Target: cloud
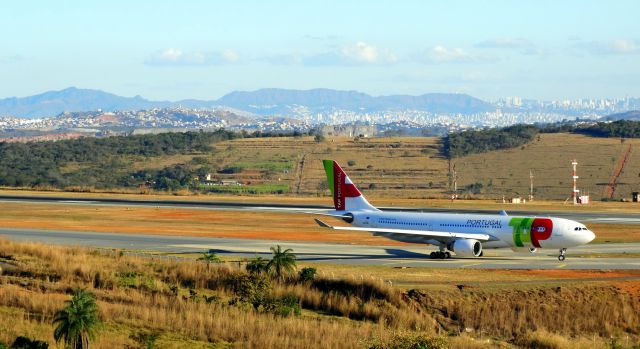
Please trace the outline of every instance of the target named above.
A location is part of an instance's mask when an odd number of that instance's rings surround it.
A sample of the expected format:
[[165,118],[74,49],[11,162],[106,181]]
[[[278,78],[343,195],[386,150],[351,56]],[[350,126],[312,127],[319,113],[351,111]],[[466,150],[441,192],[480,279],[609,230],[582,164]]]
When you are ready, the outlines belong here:
[[372,64],[383,63],[395,63],[397,60],[396,56],[390,51],[385,49],[379,49],[376,47],[363,42],[356,42],[356,43],[342,48],[341,53],[347,60],[356,62]]
[[636,40],[620,39],[614,39],[616,40],[578,42],[577,47],[595,55],[625,55],[640,54],[640,42]]
[[448,48],[441,45],[436,45],[423,54],[421,61],[434,64],[457,63],[474,63],[495,61],[497,59],[494,58],[472,54],[460,48]]
[[146,59],[144,63],[151,66],[211,66],[216,65],[231,64],[239,62],[240,58],[239,54],[236,51],[228,49],[218,51],[200,52],[202,51],[185,52],[179,49],[173,48],[169,48],[164,50],[155,52]]
[[543,51],[536,47],[534,43],[526,39],[522,38],[500,38],[496,39],[492,39],[479,42],[474,45],[475,47],[485,49],[494,49],[511,50],[515,50],[519,52],[524,55],[538,55],[543,53]]
[[532,42],[526,39],[520,38],[500,38],[496,39],[492,39],[483,41],[476,44],[473,46],[480,48],[488,48],[511,49],[518,49],[529,48],[534,46]]
[[385,65],[392,64],[397,62],[397,58],[393,52],[387,49],[379,48],[373,45],[360,41],[354,43],[335,48],[321,53],[303,55],[299,54],[294,54],[274,55],[263,58],[270,63],[278,65],[290,65],[299,64],[309,66],[346,66],[369,65]]

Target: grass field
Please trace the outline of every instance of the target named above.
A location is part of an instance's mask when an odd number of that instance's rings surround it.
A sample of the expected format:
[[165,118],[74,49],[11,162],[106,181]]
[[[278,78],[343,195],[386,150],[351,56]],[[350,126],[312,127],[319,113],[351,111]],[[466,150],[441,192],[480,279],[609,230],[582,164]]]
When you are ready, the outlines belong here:
[[[51,319],[74,287],[84,287],[96,294],[103,327],[92,348],[142,347],[136,338],[145,333],[158,333],[156,347],[171,348],[279,347],[368,348],[377,343],[383,348],[391,348],[393,343],[403,343],[406,348],[418,337],[448,348],[588,348],[631,347],[639,341],[640,281],[607,282],[609,278],[624,276],[638,277],[635,272],[574,271],[463,271],[422,268],[398,269],[387,267],[338,267],[319,264],[300,264],[298,268],[313,265],[319,272],[312,282],[299,282],[295,277],[282,281],[268,280],[268,297],[295,296],[302,309],[300,315],[275,313],[267,308],[256,308],[238,301],[240,294],[235,284],[248,276],[242,264],[224,263],[209,266],[199,261],[127,256],[116,252],[9,242],[0,239],[0,332],[0,342],[10,343],[16,336],[23,335],[53,343]],[[558,279],[569,280],[559,286],[552,281]]]
[[[296,138],[242,139],[217,144],[217,149],[224,149],[212,162],[231,167],[232,163],[251,164],[289,164],[289,168],[269,173],[269,180],[277,180],[288,182],[292,194],[305,195],[322,195],[325,189],[321,159],[335,159],[346,169],[352,179],[372,198],[407,198],[420,199],[442,197],[452,188],[449,176],[449,161],[441,156],[441,145],[438,138],[376,138],[355,140],[346,138],[335,138],[323,143],[315,143],[309,137]],[[535,141],[520,148],[472,155],[452,160],[451,166],[455,166],[458,188],[462,196],[493,198],[499,200],[516,196],[528,197],[529,191],[529,170],[534,172],[534,196],[539,199],[565,200],[571,192],[571,159],[578,159],[579,187],[583,193],[590,194],[593,200],[600,200],[625,148],[631,145],[633,150],[618,180],[614,198],[630,198],[632,191],[640,190],[640,160],[635,154],[640,140],[628,139],[623,143],[618,139],[595,138],[571,134],[541,134]],[[464,188],[477,183],[482,184],[482,188],[477,195]]]

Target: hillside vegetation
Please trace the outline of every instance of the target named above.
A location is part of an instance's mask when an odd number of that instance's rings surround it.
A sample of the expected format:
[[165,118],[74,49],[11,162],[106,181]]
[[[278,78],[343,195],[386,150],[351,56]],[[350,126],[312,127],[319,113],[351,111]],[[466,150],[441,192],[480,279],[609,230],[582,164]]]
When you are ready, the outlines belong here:
[[540,129],[534,126],[528,125],[517,125],[509,127],[480,130],[472,130],[449,134],[448,136],[444,137],[444,152],[447,157],[451,158],[455,158],[474,153],[482,153],[494,150],[515,148],[532,141]]
[[[520,126],[499,130],[473,131],[450,136],[446,139],[423,137],[352,138],[338,137],[316,138],[304,135],[271,138],[269,134],[242,134],[220,131],[212,133],[197,132],[21,144],[0,143],[0,185],[41,189],[61,189],[71,191],[108,191],[138,193],[160,192],[182,194],[235,194],[239,195],[276,194],[302,196],[329,196],[321,159],[336,159],[366,195],[374,199],[378,197],[419,199],[448,197],[454,187],[450,170],[455,170],[458,193],[460,197],[497,199],[529,195],[530,170],[534,177],[534,196],[539,199],[567,199],[571,190],[571,160],[578,159],[579,189],[596,200],[608,196],[610,182],[615,178],[614,199],[630,198],[632,191],[640,191],[640,160],[635,154],[639,141],[635,138],[614,138],[623,123],[595,124],[579,132],[565,125],[540,129],[529,126]],[[449,159],[445,154],[459,154]]]
[[582,134],[594,137],[640,138],[640,121],[618,120],[613,122],[601,122],[591,125],[578,125],[564,124],[540,126],[528,125],[517,125],[501,128],[492,128],[480,130],[470,130],[449,134],[443,138],[443,152],[449,158],[455,158],[470,154],[483,153],[495,150],[516,148],[532,141],[538,133],[569,133]]

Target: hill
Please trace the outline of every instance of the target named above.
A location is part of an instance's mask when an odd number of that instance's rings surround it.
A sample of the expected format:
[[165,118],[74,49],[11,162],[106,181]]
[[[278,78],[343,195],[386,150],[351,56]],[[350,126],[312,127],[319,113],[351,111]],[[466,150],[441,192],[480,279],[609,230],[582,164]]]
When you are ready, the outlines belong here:
[[357,111],[361,110],[368,111],[379,111],[409,109],[414,109],[440,113],[472,113],[488,111],[495,109],[491,104],[465,94],[454,94],[434,93],[417,96],[401,95],[395,95],[374,97],[367,94],[355,91],[342,91],[326,89],[298,90],[276,89],[262,89],[257,91],[247,92],[233,92],[222,97],[217,102],[222,105],[239,108],[253,108],[250,110],[260,114],[269,113],[279,113],[288,111],[291,106],[299,105],[318,110],[343,109]]
[[472,113],[488,111],[495,109],[491,104],[465,94],[426,94],[419,96],[399,95],[375,97],[355,91],[342,91],[327,89],[297,90],[275,89],[264,89],[248,92],[237,91],[228,94],[217,100],[202,100],[188,99],[174,102],[148,100],[139,96],[131,97],[124,97],[98,90],[70,88],[58,91],[51,91],[32,96],[0,99],[0,116],[10,116],[30,118],[49,117],[65,112],[77,112],[94,111],[100,109],[106,111],[147,109],[180,106],[191,108],[207,108],[218,107],[235,108],[234,112],[241,115],[245,112],[263,115],[288,115],[295,108],[304,107],[313,112],[341,109],[355,111],[381,111],[407,109],[415,109],[438,113]]
[[627,120],[640,121],[640,111],[636,110],[632,111],[631,111],[620,113],[612,114],[607,116],[602,119],[606,121],[610,121]]
[[31,118],[53,116],[61,113],[65,111],[90,111],[99,109],[108,110],[148,109],[152,108],[169,106],[171,102],[156,102],[147,100],[139,96],[129,98],[119,96],[98,90],[80,89],[73,87],[58,91],[51,91],[36,95],[27,97],[19,98],[14,97],[10,98],[0,99],[0,115],[5,116],[13,116]]

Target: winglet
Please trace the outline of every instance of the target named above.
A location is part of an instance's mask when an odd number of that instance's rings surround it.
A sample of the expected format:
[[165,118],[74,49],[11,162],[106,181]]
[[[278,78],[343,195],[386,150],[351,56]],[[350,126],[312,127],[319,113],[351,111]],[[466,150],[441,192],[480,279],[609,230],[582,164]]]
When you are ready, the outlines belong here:
[[322,227],[327,228],[331,228],[333,227],[328,224],[324,222],[319,219],[315,218],[317,219],[314,219],[317,224]]

